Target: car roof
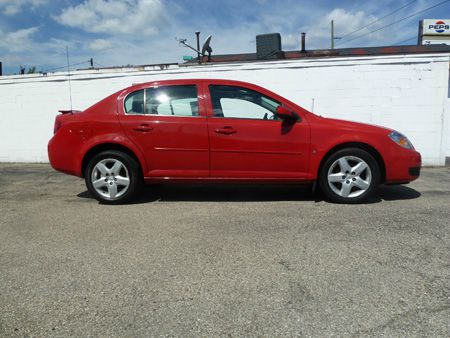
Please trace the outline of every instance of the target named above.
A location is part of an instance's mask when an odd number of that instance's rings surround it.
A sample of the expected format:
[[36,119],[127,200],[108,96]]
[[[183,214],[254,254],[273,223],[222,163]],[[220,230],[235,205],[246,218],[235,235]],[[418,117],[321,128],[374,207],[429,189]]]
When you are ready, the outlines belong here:
[[145,87],[150,86],[154,86],[175,85],[190,84],[211,83],[216,84],[240,86],[251,87],[253,86],[258,87],[257,85],[250,83],[242,81],[233,80],[225,79],[216,79],[194,78],[188,78],[184,79],[159,80],[141,83],[136,83],[126,89],[136,89]]

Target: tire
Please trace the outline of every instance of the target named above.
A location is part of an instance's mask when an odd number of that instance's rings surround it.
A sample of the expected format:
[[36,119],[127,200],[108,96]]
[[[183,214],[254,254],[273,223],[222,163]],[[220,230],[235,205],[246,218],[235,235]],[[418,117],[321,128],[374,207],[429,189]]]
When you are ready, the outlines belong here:
[[344,148],[334,153],[327,158],[320,172],[319,183],[321,189],[329,201],[337,203],[360,203],[366,201],[375,191],[380,181],[380,170],[377,161],[366,151],[359,148]]
[[133,158],[127,154],[120,151],[111,150],[100,152],[91,158],[85,170],[85,179],[86,185],[90,193],[99,201],[106,204],[121,204],[129,201],[136,196],[142,185],[142,178],[139,163]]

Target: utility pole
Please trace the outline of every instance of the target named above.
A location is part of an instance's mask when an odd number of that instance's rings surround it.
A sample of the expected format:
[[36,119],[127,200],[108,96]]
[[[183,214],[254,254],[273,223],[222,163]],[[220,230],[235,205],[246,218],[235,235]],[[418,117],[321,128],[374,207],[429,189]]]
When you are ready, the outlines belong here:
[[69,53],[68,45],[66,45],[66,51],[67,63],[68,77],[69,91],[70,103],[70,107],[71,113],[73,108],[72,105],[72,100],[71,87],[70,70]]
[[331,49],[334,49],[334,20],[331,20]]
[[334,34],[334,20],[331,20],[331,49],[334,49],[334,41],[340,39],[342,38],[340,37],[335,37]]

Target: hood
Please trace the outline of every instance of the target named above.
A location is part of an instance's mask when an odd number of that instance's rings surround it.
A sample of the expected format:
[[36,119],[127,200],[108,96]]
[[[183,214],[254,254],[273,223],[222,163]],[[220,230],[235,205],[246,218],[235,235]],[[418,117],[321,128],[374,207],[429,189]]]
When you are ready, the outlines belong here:
[[344,120],[338,119],[321,117],[322,120],[331,124],[335,126],[338,126],[343,129],[352,130],[359,130],[368,131],[370,130],[382,132],[387,134],[393,131],[393,129],[388,128],[381,126],[373,124],[363,123]]

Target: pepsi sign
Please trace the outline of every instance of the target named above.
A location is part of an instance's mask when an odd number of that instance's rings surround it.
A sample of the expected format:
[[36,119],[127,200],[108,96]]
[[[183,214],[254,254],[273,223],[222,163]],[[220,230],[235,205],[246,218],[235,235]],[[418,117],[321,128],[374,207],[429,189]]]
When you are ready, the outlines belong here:
[[424,36],[431,35],[450,35],[450,20],[445,19],[427,19],[423,20],[423,34]]
[[438,33],[443,33],[450,28],[448,24],[441,20],[439,20],[433,25],[429,25],[428,29],[433,29]]

